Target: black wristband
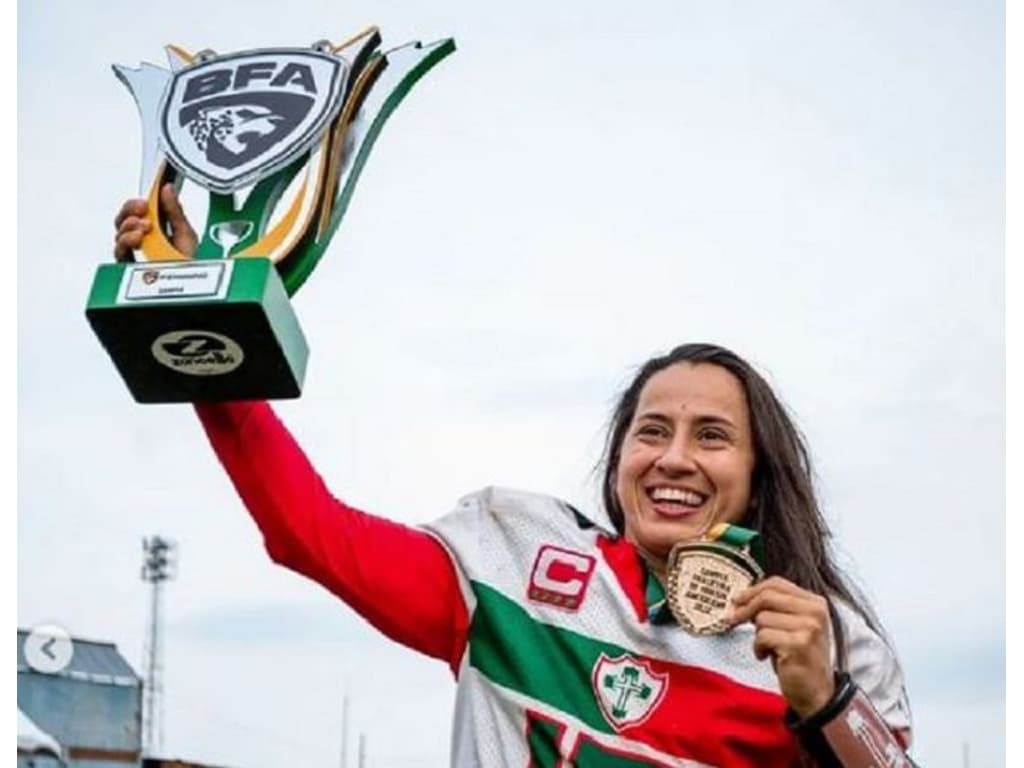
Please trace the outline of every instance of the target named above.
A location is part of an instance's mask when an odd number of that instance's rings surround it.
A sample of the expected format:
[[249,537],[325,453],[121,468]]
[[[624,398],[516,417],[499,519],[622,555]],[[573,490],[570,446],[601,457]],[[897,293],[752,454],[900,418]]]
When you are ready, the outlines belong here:
[[847,672],[835,672],[835,690],[833,696],[822,709],[803,718],[791,708],[786,710],[785,721],[787,726],[797,737],[804,751],[813,758],[818,768],[844,768],[822,732],[822,728],[836,718],[847,706],[856,694],[858,689]]
[[835,689],[832,697],[820,710],[803,718],[791,708],[787,708],[785,719],[786,725],[798,735],[812,731],[818,731],[844,710],[858,690],[847,672],[835,672]]

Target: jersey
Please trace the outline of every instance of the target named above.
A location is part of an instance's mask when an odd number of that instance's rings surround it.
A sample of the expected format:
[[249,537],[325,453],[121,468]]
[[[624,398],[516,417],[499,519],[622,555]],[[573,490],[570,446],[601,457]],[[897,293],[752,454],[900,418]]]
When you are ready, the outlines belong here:
[[[458,679],[452,760],[454,766],[562,766],[567,758],[578,768],[617,766],[789,766],[797,749],[782,720],[785,706],[769,664],[752,657],[752,629],[748,624],[716,637],[691,637],[665,618],[664,601],[657,579],[647,573],[634,547],[607,524],[592,523],[562,501],[534,494],[492,488],[465,498],[452,513],[422,531],[360,511],[333,496],[294,439],[265,402],[204,404],[196,407],[211,444],[263,535],[271,559],[323,585],[393,640],[448,663]],[[891,652],[851,609],[838,605],[848,640],[848,670],[893,731],[906,732],[910,725],[899,669]]]
[[[752,652],[754,627],[746,623],[723,635],[693,637],[664,616],[663,595],[629,543],[553,497],[493,488],[465,497],[453,513],[426,527],[446,547],[456,566],[471,622],[459,669],[452,765],[462,766],[528,766],[539,768],[622,766],[672,766],[734,768],[789,768],[799,760],[796,742],[783,723],[786,705],[769,661],[758,661]],[[910,728],[901,672],[892,652],[853,610],[841,605],[840,612],[848,636],[849,670],[893,731]]]

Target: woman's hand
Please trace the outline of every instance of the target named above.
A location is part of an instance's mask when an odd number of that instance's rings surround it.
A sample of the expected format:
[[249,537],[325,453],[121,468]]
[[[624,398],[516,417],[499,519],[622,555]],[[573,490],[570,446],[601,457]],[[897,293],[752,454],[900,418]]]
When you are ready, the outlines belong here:
[[734,600],[732,619],[733,626],[749,621],[757,628],[753,650],[758,659],[771,658],[782,692],[792,709],[802,717],[815,713],[824,707],[833,696],[835,686],[831,655],[832,632],[828,606],[824,597],[805,590],[781,577],[773,576],[739,593]]
[[[149,219],[147,202],[142,199],[132,199],[125,202],[115,218],[115,226],[116,230],[114,252],[115,259],[122,262],[134,260],[134,251],[140,247],[143,239],[150,231],[153,225]],[[187,258],[192,256],[198,244],[198,239],[195,232],[184,213],[172,184],[167,183],[161,188],[160,195],[161,206],[170,224],[171,236],[171,244]]]

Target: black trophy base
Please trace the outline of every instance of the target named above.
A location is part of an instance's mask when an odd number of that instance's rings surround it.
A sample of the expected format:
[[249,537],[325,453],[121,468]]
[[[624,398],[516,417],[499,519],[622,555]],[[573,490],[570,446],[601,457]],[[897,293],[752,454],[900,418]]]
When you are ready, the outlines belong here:
[[241,258],[231,260],[102,265],[97,271],[86,310],[87,319],[116,366],[135,400],[141,403],[208,402],[237,400],[294,398],[300,396],[309,350],[277,271],[267,259]]

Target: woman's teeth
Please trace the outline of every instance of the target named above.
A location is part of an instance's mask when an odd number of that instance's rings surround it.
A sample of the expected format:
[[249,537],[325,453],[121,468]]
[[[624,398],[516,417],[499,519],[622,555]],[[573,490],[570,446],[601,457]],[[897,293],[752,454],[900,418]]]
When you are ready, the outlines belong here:
[[697,507],[704,503],[707,497],[703,495],[689,490],[666,487],[659,487],[649,491],[650,498],[655,502],[662,502],[677,503],[689,507]]

